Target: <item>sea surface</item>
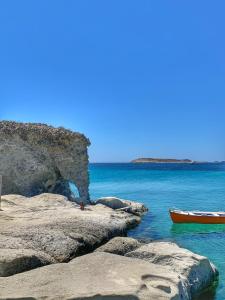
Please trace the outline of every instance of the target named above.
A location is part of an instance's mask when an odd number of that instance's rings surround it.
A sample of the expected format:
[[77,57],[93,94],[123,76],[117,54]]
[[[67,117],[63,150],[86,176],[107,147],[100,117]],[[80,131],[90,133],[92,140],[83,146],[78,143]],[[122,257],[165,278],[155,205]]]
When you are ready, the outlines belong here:
[[144,203],[149,208],[149,212],[145,215],[140,225],[129,232],[129,236],[148,239],[167,239],[173,241],[184,247],[202,255],[209,257],[219,270],[220,274],[218,285],[212,288],[197,299],[212,300],[225,300],[225,225],[173,224],[167,211],[171,208],[179,208],[185,210],[196,210],[225,211],[225,164],[154,164],[139,164],[115,163],[109,164],[103,163],[101,164],[90,164],[90,192],[92,200],[104,196],[115,196]]

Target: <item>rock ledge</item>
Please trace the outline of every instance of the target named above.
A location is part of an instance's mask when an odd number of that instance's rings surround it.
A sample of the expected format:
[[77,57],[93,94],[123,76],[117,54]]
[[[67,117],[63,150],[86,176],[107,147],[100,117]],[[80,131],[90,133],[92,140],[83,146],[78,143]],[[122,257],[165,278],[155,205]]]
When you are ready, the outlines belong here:
[[53,194],[41,194],[41,195],[29,198],[17,195],[11,195],[3,196],[2,203],[2,211],[0,211],[0,276],[7,276],[30,269],[48,264],[60,262],[66,262],[75,257],[92,251],[113,237],[126,235],[127,230],[140,222],[140,217],[123,212],[117,212],[100,204],[98,205],[87,205],[84,211],[80,210],[79,205],[70,201],[64,196]]

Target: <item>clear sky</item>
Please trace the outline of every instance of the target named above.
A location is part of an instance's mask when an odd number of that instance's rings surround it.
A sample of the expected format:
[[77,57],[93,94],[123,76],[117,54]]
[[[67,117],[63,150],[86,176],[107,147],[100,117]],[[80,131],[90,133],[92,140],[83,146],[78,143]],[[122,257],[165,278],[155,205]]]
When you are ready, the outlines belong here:
[[155,1],[145,0],[88,0],[26,0],[0,0],[0,118],[21,121],[42,122],[71,129],[82,132],[90,138],[92,144],[89,150],[91,161],[101,162],[128,161],[137,157],[164,157],[187,158],[203,160],[225,160],[225,1],[190,0],[186,1],[176,0]]

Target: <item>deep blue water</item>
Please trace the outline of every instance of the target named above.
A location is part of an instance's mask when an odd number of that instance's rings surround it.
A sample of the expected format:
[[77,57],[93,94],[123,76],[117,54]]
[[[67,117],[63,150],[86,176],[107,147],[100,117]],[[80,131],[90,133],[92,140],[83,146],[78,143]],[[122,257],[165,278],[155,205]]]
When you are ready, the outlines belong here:
[[202,255],[209,257],[214,264],[218,267],[220,274],[219,283],[215,293],[211,292],[202,297],[205,300],[210,299],[225,300],[225,225],[172,224],[168,212],[169,208],[177,208],[191,210],[208,210],[217,211],[221,210],[225,211],[225,164],[116,164],[90,164],[90,192],[92,200],[104,196],[116,196],[145,203],[149,210],[138,227],[130,231],[129,235],[134,237],[160,239],[164,238],[175,241],[180,245]]

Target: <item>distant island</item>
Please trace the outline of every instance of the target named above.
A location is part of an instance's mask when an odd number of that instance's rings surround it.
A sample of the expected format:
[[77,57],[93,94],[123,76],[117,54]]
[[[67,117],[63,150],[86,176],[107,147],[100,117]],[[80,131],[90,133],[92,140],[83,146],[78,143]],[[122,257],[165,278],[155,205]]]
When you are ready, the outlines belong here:
[[167,159],[159,158],[140,158],[130,161],[133,163],[186,163],[191,164],[189,163],[194,163],[194,161],[189,159],[171,159],[165,158]]
[[225,164],[225,161],[210,161],[212,162],[206,161],[198,161],[187,159],[179,159],[161,158],[138,158],[133,160],[132,159],[131,163],[177,163],[194,164],[203,164],[207,163],[214,164]]

